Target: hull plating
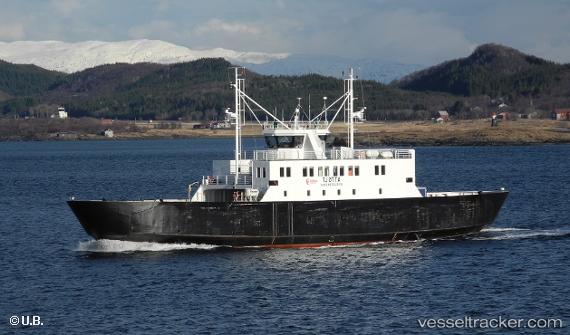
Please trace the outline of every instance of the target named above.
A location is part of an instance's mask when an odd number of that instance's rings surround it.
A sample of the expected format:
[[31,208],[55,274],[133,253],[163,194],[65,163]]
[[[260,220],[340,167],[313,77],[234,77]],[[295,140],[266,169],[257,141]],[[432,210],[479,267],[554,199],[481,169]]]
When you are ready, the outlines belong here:
[[206,203],[179,201],[68,201],[68,203],[88,234],[97,239],[113,239],[133,241],[201,243],[234,246],[272,246],[276,247],[301,246],[315,246],[327,244],[343,244],[444,237],[475,233],[493,222],[508,193],[501,191],[458,196],[390,199],[299,202],[278,202],[268,203],[258,202]]

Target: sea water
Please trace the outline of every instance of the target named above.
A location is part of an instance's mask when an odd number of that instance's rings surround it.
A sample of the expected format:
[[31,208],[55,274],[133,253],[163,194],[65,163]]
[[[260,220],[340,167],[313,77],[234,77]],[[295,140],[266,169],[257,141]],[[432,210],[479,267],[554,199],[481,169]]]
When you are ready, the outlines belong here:
[[[94,241],[83,230],[65,202],[72,196],[78,199],[128,199],[183,198],[187,196],[187,185],[210,173],[212,159],[232,159],[233,142],[229,139],[193,139],[185,140],[31,142],[0,142],[0,279],[0,333],[23,333],[54,334],[70,333],[191,334],[227,333],[286,334],[306,333],[413,334],[447,331],[422,328],[420,322],[430,319],[556,318],[563,320],[565,328],[548,328],[547,333],[567,333],[570,320],[570,145],[482,147],[417,147],[417,184],[434,191],[509,189],[510,194],[494,224],[476,236],[460,239],[294,250],[245,249],[237,251],[210,245],[139,243],[106,240]],[[263,147],[262,139],[245,139],[246,150]],[[446,329],[450,333],[473,332],[464,328]],[[525,333],[529,328],[512,328],[513,333]]]

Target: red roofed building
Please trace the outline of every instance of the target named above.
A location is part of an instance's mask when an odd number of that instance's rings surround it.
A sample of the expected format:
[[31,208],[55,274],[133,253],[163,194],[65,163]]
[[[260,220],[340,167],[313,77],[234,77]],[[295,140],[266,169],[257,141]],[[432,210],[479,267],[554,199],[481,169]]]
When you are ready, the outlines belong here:
[[570,120],[570,108],[563,108],[561,109],[555,109],[553,115],[553,119],[558,120]]

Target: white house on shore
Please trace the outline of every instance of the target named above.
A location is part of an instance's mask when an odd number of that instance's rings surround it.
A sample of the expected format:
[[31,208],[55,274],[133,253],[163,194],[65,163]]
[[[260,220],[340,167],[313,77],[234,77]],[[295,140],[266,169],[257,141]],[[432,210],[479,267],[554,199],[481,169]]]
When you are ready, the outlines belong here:
[[68,118],[68,114],[63,106],[59,106],[58,109],[57,114],[53,114],[52,113],[51,118],[55,118],[64,119]]

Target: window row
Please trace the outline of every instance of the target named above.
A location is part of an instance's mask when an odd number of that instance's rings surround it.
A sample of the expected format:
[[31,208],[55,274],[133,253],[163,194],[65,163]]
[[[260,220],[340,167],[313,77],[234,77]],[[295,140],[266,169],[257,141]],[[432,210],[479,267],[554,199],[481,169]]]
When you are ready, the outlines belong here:
[[[316,176],[322,177],[324,176],[328,177],[329,176],[345,176],[345,166],[335,166],[331,167],[327,166],[321,166],[316,168]],[[360,176],[360,166],[351,166],[346,167],[347,176]],[[302,173],[303,177],[311,177],[315,176],[315,167],[302,167]]]
[[[316,176],[320,177],[337,176],[345,176],[345,171],[347,176],[360,176],[360,167],[357,165],[353,166],[352,165],[348,166],[336,166],[328,167],[330,166],[308,167],[302,167],[302,177],[312,177]],[[375,175],[386,175],[386,165],[374,165],[374,171]],[[291,167],[280,167],[280,177],[291,177]],[[263,168],[263,178],[265,178],[265,168]],[[258,177],[260,176],[258,167]]]
[[[341,189],[337,189],[337,195],[341,196]],[[283,196],[286,197],[287,197],[287,190],[283,191]],[[322,191],[322,195],[325,196],[326,196],[326,190],[323,189]],[[352,189],[352,195],[356,195],[356,189]],[[311,196],[311,191],[309,190],[307,190],[307,196]],[[379,194],[382,194],[382,188],[379,188]]]

